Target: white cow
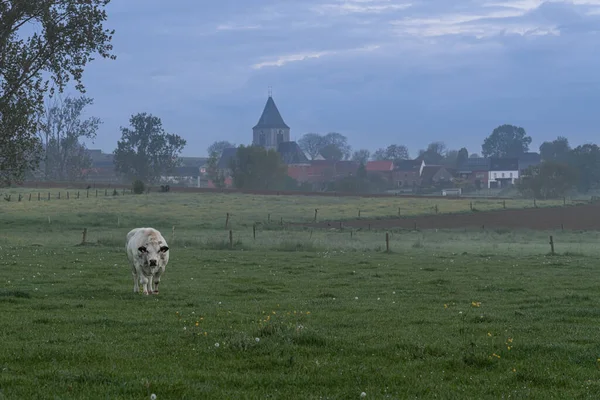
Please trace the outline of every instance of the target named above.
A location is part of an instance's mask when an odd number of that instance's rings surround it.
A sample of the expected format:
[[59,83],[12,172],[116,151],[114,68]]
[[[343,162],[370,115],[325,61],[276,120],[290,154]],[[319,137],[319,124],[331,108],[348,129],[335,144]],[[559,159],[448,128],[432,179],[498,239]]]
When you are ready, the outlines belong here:
[[164,272],[169,259],[169,248],[166,241],[158,230],[151,228],[135,228],[128,233],[126,237],[126,247],[127,255],[132,267],[132,272],[134,283],[134,293],[139,292],[139,283],[142,283],[143,293],[147,295],[151,293],[159,294],[158,287],[160,281],[160,277]]

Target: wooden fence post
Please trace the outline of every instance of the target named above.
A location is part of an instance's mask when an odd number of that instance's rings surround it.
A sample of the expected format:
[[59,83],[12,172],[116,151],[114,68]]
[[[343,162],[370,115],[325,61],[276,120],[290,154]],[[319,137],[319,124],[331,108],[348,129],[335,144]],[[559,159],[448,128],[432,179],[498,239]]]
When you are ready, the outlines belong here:
[[59,190],[58,195],[58,199],[62,198],[61,197],[61,193]]
[[256,237],[256,224],[253,224],[253,238],[255,241]]
[[105,196],[107,196],[107,188],[105,188]]
[[317,220],[317,217],[318,209],[315,208],[314,218],[314,222],[318,221]]
[[172,229],[172,233],[171,242],[174,243],[175,235],[175,226],[173,226]]
[[84,245],[86,243],[87,233],[87,228],[84,228],[83,232],[82,233],[82,240],[81,244]]
[[390,233],[386,232],[386,252],[388,253],[390,252],[389,241],[389,234]]
[[31,201],[32,194],[30,192],[29,197],[29,201]]
[[471,200],[470,205],[470,210],[473,211],[473,203]]
[[42,200],[41,199],[41,195],[39,191],[38,193],[38,201]]
[[89,189],[86,189],[86,197],[89,198]]
[[225,228],[228,228],[230,214],[228,213],[226,213],[226,217]]
[[564,196],[563,199],[563,206],[566,206],[566,196]]
[[401,209],[402,208],[398,207],[398,217],[402,216],[401,215]]
[[280,225],[283,226],[283,217],[280,217]]
[[268,215],[268,224],[270,224],[271,216],[270,212]]
[[233,237],[232,230],[229,230],[229,236],[230,248],[233,248]]
[[414,228],[415,232],[417,229],[417,224],[418,223],[414,222]]
[[358,213],[358,218],[362,217],[361,216],[361,211],[359,208]]
[[98,197],[98,189],[96,189],[96,197]]
[[551,254],[553,255],[555,254],[554,247],[553,237],[551,234],[549,238],[549,242],[551,249]]
[[50,192],[48,192],[48,202],[50,199]]
[[435,208],[435,213],[438,214],[438,206],[436,203]]
[[70,195],[68,191],[67,192],[67,199],[71,198],[70,197]]

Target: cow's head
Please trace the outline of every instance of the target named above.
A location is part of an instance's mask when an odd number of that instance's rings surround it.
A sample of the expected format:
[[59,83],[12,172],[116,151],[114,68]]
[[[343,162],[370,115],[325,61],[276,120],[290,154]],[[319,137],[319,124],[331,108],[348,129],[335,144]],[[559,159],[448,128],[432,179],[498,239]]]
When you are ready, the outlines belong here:
[[168,246],[158,243],[147,243],[147,244],[138,248],[139,256],[142,260],[145,266],[154,267],[158,266],[159,259],[163,259],[165,254],[169,250]]

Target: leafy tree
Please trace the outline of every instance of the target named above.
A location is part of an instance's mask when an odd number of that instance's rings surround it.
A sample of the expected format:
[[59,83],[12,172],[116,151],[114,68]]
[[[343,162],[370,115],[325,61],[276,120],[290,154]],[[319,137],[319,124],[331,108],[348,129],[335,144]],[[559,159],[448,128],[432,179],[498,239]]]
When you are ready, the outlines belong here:
[[[52,97],[55,90],[62,92],[70,80],[75,80],[77,90],[84,93],[82,78],[85,67],[98,53],[104,58],[115,59],[110,42],[114,33],[102,27],[107,17],[105,9],[110,0],[88,0],[84,2],[77,0],[0,0],[0,185],[22,180],[25,172],[35,167],[39,161],[40,140],[36,137],[40,116],[43,112],[45,95],[49,92]],[[27,24],[38,24],[39,29],[31,30],[21,29]],[[56,86],[50,88],[50,81]]]
[[445,157],[447,150],[445,143],[437,141],[439,142],[433,142],[429,144],[426,150],[420,150],[419,155],[425,162],[427,164],[441,164]]
[[441,162],[441,165],[452,168],[457,167],[458,153],[460,152],[457,150],[448,150],[444,155],[444,156]]
[[349,159],[351,155],[351,147],[348,143],[347,139],[343,134],[332,132],[322,136],[316,133],[308,133],[302,136],[302,137],[298,142],[299,147],[314,160],[320,155],[325,159],[336,160]]
[[93,99],[84,96],[76,98],[68,97],[63,101],[56,99],[52,105],[48,107],[40,123],[41,129],[38,134],[44,150],[42,167],[45,179],[68,180],[77,180],[83,178],[83,170],[91,166],[91,159],[87,153],[85,146],[80,140],[85,138],[92,139],[96,137],[96,133],[101,123],[100,119],[96,117],[90,117],[83,120],[82,115],[86,106],[93,104]]
[[320,149],[320,153],[325,160],[337,161],[341,160],[345,157],[341,149],[334,144],[329,144]]
[[225,140],[221,140],[223,141],[216,141],[210,145],[207,149],[207,150],[209,157],[214,153],[216,153],[218,158],[222,154],[223,150],[227,148],[232,148],[236,147],[236,145]]
[[221,153],[218,153],[215,149],[210,155],[207,164],[207,173],[208,177],[213,183],[216,188],[225,188],[225,176],[224,172],[219,170],[218,167],[219,158]]
[[539,147],[541,157],[543,161],[551,161],[568,162],[570,156],[571,148],[568,141],[569,140],[565,137],[560,136],[553,141],[549,142],[545,142]]
[[569,163],[578,173],[578,190],[582,192],[587,192],[591,189],[597,188],[600,184],[600,148],[595,144],[586,144],[577,147],[570,152]]
[[319,156],[322,145],[323,137],[316,133],[307,133],[298,140],[298,144],[301,149],[313,160]]
[[354,152],[352,156],[351,160],[354,161],[365,164],[368,162],[370,155],[370,151],[366,149],[362,149]]
[[241,189],[273,189],[278,188],[285,184],[287,173],[287,166],[281,159],[280,155],[274,150],[268,150],[260,146],[246,146],[240,145],[237,150],[236,155],[231,161],[230,168],[234,186]]
[[409,159],[409,155],[408,148],[403,145],[397,145],[393,144],[384,149],[382,148],[375,151],[373,155],[373,159],[378,161],[387,160],[396,161],[405,160]]
[[351,147],[348,143],[347,137],[337,132],[332,132],[325,135],[322,140],[321,145],[321,155],[323,150],[327,147],[331,149],[332,147],[336,147],[342,155],[342,159],[349,159],[351,155]]
[[479,154],[475,153],[471,153],[469,156],[469,158],[479,158]]
[[490,136],[485,139],[482,148],[482,153],[484,157],[517,157],[526,152],[527,152],[532,141],[531,137],[526,135],[526,132],[524,128],[506,124],[496,127]]
[[159,118],[147,113],[139,113],[130,117],[130,124],[133,129],[121,127],[122,136],[114,153],[115,171],[131,180],[138,179],[147,183],[154,183],[164,174],[173,171],[178,162],[178,155],[184,148],[186,141],[178,135],[166,133]]
[[544,199],[561,197],[568,193],[577,183],[577,171],[569,165],[553,161],[547,161],[538,166],[530,166],[525,172],[523,176],[517,183],[517,187],[521,193],[526,195]]
[[467,149],[463,147],[458,152],[456,160],[456,167],[458,167],[466,162],[469,157],[469,154]]

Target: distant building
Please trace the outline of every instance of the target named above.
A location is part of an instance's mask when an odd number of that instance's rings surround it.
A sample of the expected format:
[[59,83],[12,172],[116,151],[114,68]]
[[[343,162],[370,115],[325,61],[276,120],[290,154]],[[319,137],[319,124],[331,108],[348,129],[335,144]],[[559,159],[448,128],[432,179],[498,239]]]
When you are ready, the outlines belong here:
[[253,132],[253,139],[252,144],[256,146],[261,146],[270,149],[277,150],[280,143],[291,141],[290,140],[290,128],[284,121],[270,93],[261,116],[257,124],[252,128]]
[[515,157],[513,158],[490,158],[490,166],[488,178],[488,188],[504,188],[514,184],[519,177],[519,159]]

